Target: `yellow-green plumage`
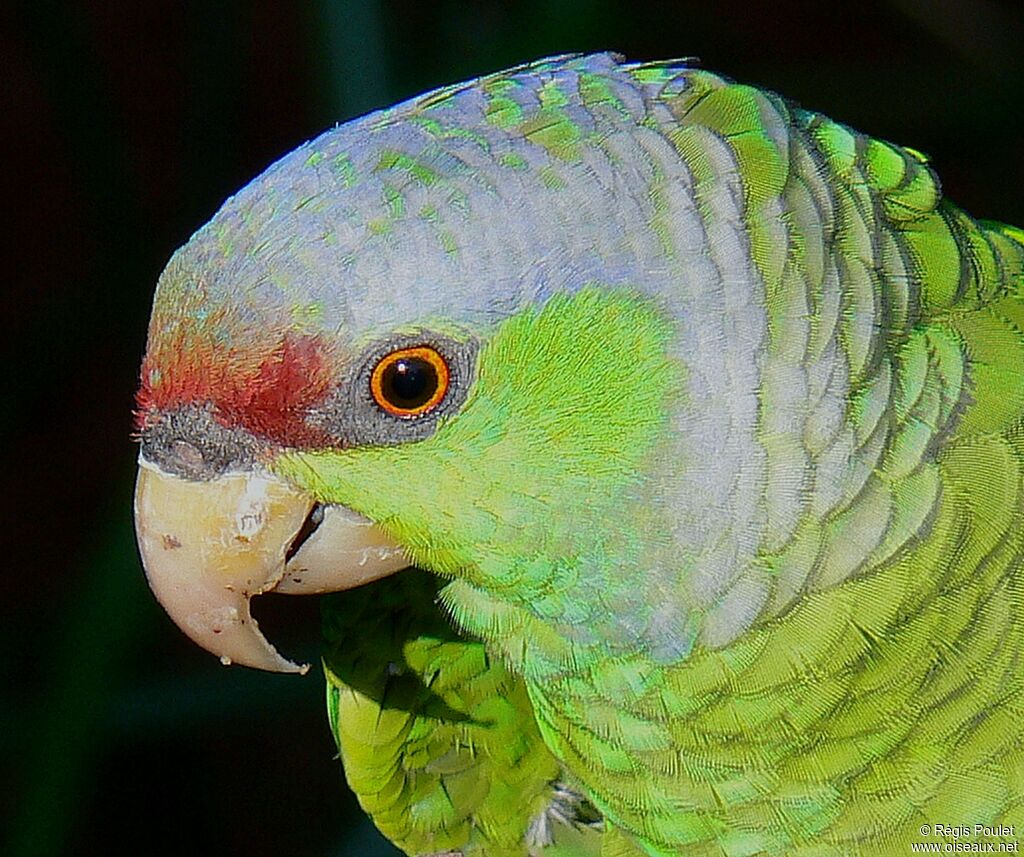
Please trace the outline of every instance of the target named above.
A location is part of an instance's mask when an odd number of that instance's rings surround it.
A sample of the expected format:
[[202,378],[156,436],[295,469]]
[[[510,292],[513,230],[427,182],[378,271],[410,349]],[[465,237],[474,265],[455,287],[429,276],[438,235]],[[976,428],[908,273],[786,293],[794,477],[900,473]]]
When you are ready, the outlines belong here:
[[[574,648],[575,666],[545,671],[508,641],[543,634],[537,619],[522,614],[473,622],[476,595],[448,595],[461,625],[482,636],[493,653],[528,676],[529,697],[546,743],[620,833],[605,838],[605,855],[905,854],[922,824],[953,817],[991,825],[1023,823],[1024,783],[1021,595],[1022,419],[1024,415],[1024,248],[1019,230],[976,222],[942,199],[935,177],[920,154],[867,138],[815,114],[794,111],[774,95],[700,72],[689,72],[686,92],[665,101],[679,124],[667,138],[693,171],[698,206],[722,179],[708,150],[727,145],[739,172],[752,257],[763,279],[769,328],[763,358],[781,367],[807,361],[837,341],[849,366],[847,428],[862,471],[831,503],[806,501],[789,531],[757,552],[772,589],[753,628],[725,646],[699,646],[681,663],[663,664],[643,650],[611,657]],[[802,437],[766,428],[771,416],[762,416],[761,440],[768,453],[769,479],[784,479],[825,447],[828,431],[809,420]],[[763,413],[787,397],[769,378],[760,392]],[[632,73],[639,78],[673,80],[679,69],[647,66]],[[434,555],[434,568],[452,575],[466,557],[443,563]],[[411,543],[425,531],[393,529]]]
[[[547,739],[593,791],[598,804],[646,842],[648,854],[894,854],[908,851],[922,824],[951,816],[989,825],[1020,824],[1024,767],[1021,725],[1021,492],[1024,342],[1022,233],[1009,227],[977,224],[940,197],[932,174],[918,155],[864,138],[818,117],[802,115],[806,137],[792,136],[830,167],[836,222],[833,251],[860,268],[876,300],[891,311],[870,314],[874,324],[883,323],[888,351],[869,355],[857,340],[857,295],[851,295],[846,344],[854,368],[855,419],[889,422],[886,438],[860,500],[872,515],[835,513],[824,520],[804,522],[818,544],[809,552],[799,536],[766,562],[783,565],[797,553],[828,551],[830,540],[872,540],[879,508],[898,538],[882,542],[855,577],[832,587],[826,562],[815,587],[770,620],[720,651],[698,651],[679,668],[648,668],[636,697],[613,700],[620,714],[602,741],[588,740],[587,733],[602,733],[591,712],[613,702],[596,689],[564,696],[544,688],[534,693]],[[727,136],[751,98],[778,109],[772,97],[739,86],[718,127]],[[766,280],[779,282],[778,301],[784,304],[788,270],[806,261],[798,241]],[[894,391],[886,414],[870,407],[871,387],[881,375],[891,376]],[[786,348],[785,316],[771,345]],[[755,174],[765,169],[766,159],[758,155],[747,168]],[[793,169],[782,195],[800,185]]]
[[[708,857],[906,855],[925,824],[1024,825],[1024,521],[1024,231],[973,219],[946,200],[924,155],[868,137],[770,93],[674,62],[630,65],[602,56],[555,58],[445,89],[334,130],[286,158],[233,199],[176,261],[153,327],[249,352],[275,348],[283,335],[312,337],[337,365],[322,402],[296,417],[331,441],[286,443],[266,454],[267,468],[325,503],[343,505],[371,519],[423,569],[330,600],[326,612],[328,703],[349,782],[380,828],[410,854]],[[420,333],[462,344],[473,366],[457,406],[419,424],[369,411],[337,416],[361,360]],[[204,273],[187,309],[173,297],[176,279],[196,267]],[[173,373],[156,364],[146,377],[157,392]]]
[[431,854],[457,850],[465,855],[521,855],[527,842],[555,857],[590,857],[599,853],[599,830],[544,817],[565,787],[560,766],[540,738],[522,682],[499,663],[491,660],[480,642],[460,638],[433,604],[440,583],[428,573],[410,569],[397,577],[377,582],[325,603],[324,639],[329,721],[339,747],[349,785],[384,834],[411,854]]

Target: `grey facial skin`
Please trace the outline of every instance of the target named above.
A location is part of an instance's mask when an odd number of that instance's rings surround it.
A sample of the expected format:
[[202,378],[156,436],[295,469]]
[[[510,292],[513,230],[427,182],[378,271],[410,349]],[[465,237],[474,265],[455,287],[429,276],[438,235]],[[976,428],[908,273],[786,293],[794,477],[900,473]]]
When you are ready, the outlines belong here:
[[[338,386],[327,402],[309,416],[310,423],[335,438],[340,446],[393,445],[424,439],[433,434],[440,419],[457,412],[464,402],[472,381],[478,344],[475,340],[459,341],[431,332],[422,331],[390,337],[371,346],[355,364],[349,378]],[[408,418],[393,415],[382,409],[373,399],[370,387],[370,377],[376,364],[388,354],[399,349],[416,346],[428,346],[436,350],[446,361],[449,373],[449,387],[444,397],[438,405],[426,413]]]
[[141,434],[142,456],[166,472],[194,481],[208,481],[229,470],[241,471],[252,467],[266,447],[257,438],[241,429],[225,427],[215,420],[211,407],[190,407],[164,413],[157,421],[143,430]]

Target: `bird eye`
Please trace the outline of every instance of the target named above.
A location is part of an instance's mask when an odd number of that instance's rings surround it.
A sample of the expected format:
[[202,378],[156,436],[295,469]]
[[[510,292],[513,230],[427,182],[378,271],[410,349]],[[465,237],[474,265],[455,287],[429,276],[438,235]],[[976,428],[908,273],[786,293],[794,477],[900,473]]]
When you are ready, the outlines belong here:
[[376,404],[392,415],[405,418],[415,417],[430,411],[442,401],[449,386],[449,368],[443,356],[431,346],[416,346],[399,349],[388,354],[375,365],[370,378],[371,393]]

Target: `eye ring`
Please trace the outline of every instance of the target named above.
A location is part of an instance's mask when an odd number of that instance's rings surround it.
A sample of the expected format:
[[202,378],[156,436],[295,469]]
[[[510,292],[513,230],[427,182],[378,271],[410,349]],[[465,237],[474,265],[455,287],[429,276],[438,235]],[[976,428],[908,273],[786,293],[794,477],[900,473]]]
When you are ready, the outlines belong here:
[[417,417],[431,411],[444,399],[450,384],[450,373],[447,361],[436,349],[427,345],[417,345],[392,351],[380,359],[374,367],[370,377],[370,391],[374,401],[381,409],[394,416],[407,419]]

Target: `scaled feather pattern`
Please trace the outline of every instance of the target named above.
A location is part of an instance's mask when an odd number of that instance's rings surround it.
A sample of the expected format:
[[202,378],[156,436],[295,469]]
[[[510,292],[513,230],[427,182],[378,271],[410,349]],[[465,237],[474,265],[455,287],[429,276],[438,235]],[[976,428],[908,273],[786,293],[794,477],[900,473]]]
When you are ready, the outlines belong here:
[[[602,54],[555,57],[440,90],[334,128],[283,158],[233,197],[172,259],[157,288],[138,403],[143,455],[188,479],[214,479],[222,469],[268,472],[316,500],[364,515],[406,551],[414,567],[324,601],[328,711],[349,783],[382,832],[410,855],[455,853],[470,857],[906,855],[926,824],[967,823],[977,843],[1011,841],[1024,826],[1024,568],[1024,231],[970,217],[945,198],[923,154],[869,137],[773,94],[677,61],[633,64]],[[435,410],[406,418],[376,406],[365,378],[382,355],[407,346],[434,348],[451,362],[451,387]]]

